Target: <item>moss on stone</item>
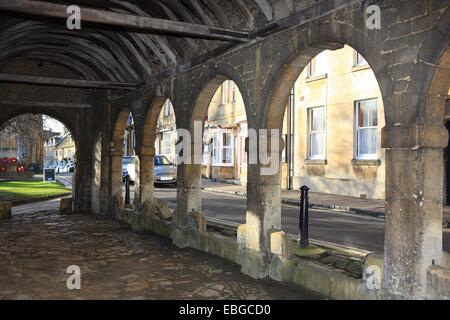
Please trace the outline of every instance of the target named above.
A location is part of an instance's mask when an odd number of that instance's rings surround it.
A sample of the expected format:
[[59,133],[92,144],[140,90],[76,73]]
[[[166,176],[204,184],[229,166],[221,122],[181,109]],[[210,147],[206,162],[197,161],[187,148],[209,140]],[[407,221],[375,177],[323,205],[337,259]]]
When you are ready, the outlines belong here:
[[315,259],[319,259],[325,255],[327,254],[327,250],[324,249],[319,247],[314,246],[310,246],[306,248],[302,248],[298,247],[294,248],[294,254],[300,257],[305,258]]

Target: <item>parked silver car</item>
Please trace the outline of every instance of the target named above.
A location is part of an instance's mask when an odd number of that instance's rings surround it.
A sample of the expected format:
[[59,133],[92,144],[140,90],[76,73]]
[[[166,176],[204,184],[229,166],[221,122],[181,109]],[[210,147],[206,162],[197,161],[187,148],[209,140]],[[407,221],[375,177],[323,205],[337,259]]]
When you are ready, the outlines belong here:
[[166,157],[161,155],[156,155],[154,162],[154,178],[155,184],[171,184],[175,185],[177,182],[177,166],[169,161]]

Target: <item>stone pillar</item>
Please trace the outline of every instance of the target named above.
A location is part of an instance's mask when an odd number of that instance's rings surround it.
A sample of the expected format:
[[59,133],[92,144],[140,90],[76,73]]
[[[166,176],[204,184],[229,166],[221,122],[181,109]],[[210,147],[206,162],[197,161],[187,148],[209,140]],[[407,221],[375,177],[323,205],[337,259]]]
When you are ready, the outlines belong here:
[[92,157],[93,159],[93,143],[91,133],[91,113],[86,111],[80,115],[77,125],[78,129],[74,136],[76,147],[76,166],[73,179],[72,192],[74,200],[74,212],[91,212],[91,187],[93,168]]
[[[281,152],[284,148],[283,140],[280,138],[279,145],[278,156],[279,162],[277,168],[276,173],[271,175],[265,175],[262,170],[270,165],[254,164],[248,164],[247,197],[247,207],[246,218],[245,235],[241,235],[241,238],[245,239],[245,245],[239,244],[240,250],[239,258],[242,268],[242,272],[256,278],[263,278],[268,276],[270,259],[270,235],[273,230],[281,230],[281,178],[280,174],[281,156]],[[252,155],[249,154],[249,160]],[[268,149],[270,150],[270,144]]]
[[124,200],[122,188],[123,184],[122,170],[123,155],[123,151],[113,148],[111,151],[111,196],[110,209],[112,213],[113,213],[115,217],[119,217],[119,210],[124,208]]
[[154,167],[155,147],[146,147],[141,151],[140,162],[140,184],[139,188],[140,208],[143,214],[150,219],[155,218],[154,193]]
[[189,214],[194,211],[195,212],[201,213],[201,170],[202,166],[197,164],[182,164],[178,166],[177,177],[178,182],[177,185],[177,209],[173,220],[174,224],[172,232],[172,237],[174,244],[180,247],[187,247],[189,243],[187,230]]
[[442,252],[442,238],[443,148],[447,146],[448,136],[447,130],[442,126],[420,125],[398,125],[384,128],[382,134],[382,144],[386,151],[386,216],[385,239],[385,286],[390,293],[407,298],[425,298],[426,280],[427,269],[434,264],[441,264]]
[[101,129],[101,166],[100,175],[101,173],[100,182],[100,210],[101,214],[106,216],[113,217],[113,212],[110,211],[111,207],[110,203],[111,201],[111,188],[110,190],[111,182],[111,135],[112,137],[111,128],[111,106],[107,104],[103,112],[101,119],[102,124]]

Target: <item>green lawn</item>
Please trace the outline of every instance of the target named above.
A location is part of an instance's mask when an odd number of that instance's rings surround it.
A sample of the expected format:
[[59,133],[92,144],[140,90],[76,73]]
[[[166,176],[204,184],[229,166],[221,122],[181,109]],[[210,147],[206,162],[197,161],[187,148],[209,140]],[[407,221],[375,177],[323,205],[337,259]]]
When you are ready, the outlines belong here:
[[41,181],[0,181],[0,201],[4,201],[21,202],[37,200],[41,198],[50,197],[60,195],[66,195],[71,193],[71,191],[63,185],[59,183],[45,183]]

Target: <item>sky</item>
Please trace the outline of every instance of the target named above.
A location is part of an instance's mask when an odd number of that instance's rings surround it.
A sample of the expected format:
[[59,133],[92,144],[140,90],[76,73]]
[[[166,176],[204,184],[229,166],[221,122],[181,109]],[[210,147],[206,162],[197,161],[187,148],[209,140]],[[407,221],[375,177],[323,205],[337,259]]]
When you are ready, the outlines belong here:
[[54,119],[46,117],[44,121],[44,128],[46,129],[50,129],[54,132],[62,133],[64,130],[64,125],[60,122]]

